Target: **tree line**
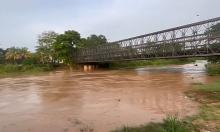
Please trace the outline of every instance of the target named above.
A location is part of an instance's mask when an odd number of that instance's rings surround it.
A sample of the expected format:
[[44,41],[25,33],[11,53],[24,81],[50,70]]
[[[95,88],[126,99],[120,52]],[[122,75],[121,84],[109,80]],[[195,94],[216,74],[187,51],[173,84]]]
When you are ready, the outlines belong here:
[[79,32],[73,30],[69,30],[62,33],[64,34],[59,34],[53,31],[48,31],[44,32],[38,36],[38,44],[36,47],[36,52],[31,52],[25,47],[13,47],[3,50],[5,49],[0,48],[0,64],[50,64],[52,65],[61,64],[61,63],[66,65],[71,66],[74,62],[73,54],[75,49],[84,48],[90,48],[105,44],[107,43],[107,38],[103,35],[90,35],[90,36],[86,38],[82,38]]

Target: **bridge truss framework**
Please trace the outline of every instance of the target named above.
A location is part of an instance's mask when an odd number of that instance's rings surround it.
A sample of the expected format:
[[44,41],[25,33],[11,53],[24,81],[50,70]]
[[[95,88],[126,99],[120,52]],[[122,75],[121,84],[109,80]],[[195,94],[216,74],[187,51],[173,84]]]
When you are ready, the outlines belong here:
[[220,26],[220,17],[216,18],[203,21],[199,22],[181,26],[169,29],[151,33],[122,40],[105,44],[92,48],[76,49],[74,54],[76,63],[88,63],[109,62],[119,61],[138,60],[143,60],[159,58],[177,58],[211,56],[220,55],[220,34],[216,34],[212,33],[213,26],[218,25]]

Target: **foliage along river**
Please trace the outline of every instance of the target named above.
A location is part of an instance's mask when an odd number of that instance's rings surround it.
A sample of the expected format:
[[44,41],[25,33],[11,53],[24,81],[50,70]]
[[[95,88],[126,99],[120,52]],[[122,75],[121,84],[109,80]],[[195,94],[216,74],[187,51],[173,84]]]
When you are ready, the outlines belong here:
[[96,132],[106,132],[125,125],[133,126],[147,123],[151,121],[155,122],[160,121],[169,114],[177,114],[181,117],[194,114],[197,109],[197,104],[193,102],[184,95],[184,91],[190,88],[193,83],[206,83],[217,78],[207,76],[205,72],[204,61],[199,61],[197,66],[190,64],[179,66],[175,66],[151,68],[140,68],[132,70],[120,70],[94,71],[89,73],[83,72],[76,72],[58,71],[38,76],[27,76],[3,78],[0,79],[0,132],[81,132],[90,132],[86,130],[92,130]]

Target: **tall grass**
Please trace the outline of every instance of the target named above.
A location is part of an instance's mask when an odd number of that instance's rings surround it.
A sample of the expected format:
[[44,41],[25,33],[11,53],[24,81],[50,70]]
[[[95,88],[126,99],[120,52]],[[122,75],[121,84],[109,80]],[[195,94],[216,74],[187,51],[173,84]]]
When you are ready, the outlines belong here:
[[165,120],[164,118],[164,123],[162,124],[163,128],[163,131],[166,132],[189,132],[189,129],[187,128],[186,127],[182,121],[175,116],[168,116]]
[[118,130],[112,131],[115,132],[188,132],[190,131],[190,127],[187,127],[190,125],[187,125],[176,116],[168,116],[168,117],[164,119],[162,123],[151,123],[137,127],[124,127]]

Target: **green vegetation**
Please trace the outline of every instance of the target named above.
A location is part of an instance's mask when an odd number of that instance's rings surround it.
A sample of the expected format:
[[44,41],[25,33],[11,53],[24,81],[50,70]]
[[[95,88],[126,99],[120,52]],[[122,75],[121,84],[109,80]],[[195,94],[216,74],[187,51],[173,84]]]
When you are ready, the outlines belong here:
[[95,35],[92,35],[86,38],[87,39],[82,39],[82,41],[83,47],[90,48],[91,48],[102,45],[107,43],[107,40],[105,36],[103,35],[97,35],[99,36]]
[[38,56],[34,56],[37,57],[39,57],[39,62],[43,64],[51,63],[55,63],[57,60],[58,62],[57,57],[57,56],[53,47],[53,45],[56,41],[56,39],[58,35],[58,34],[53,31],[49,31],[47,32],[43,32],[40,36],[39,34],[38,41],[38,47],[37,45],[36,50],[38,52],[36,52]]
[[219,81],[204,85],[202,84],[196,84],[193,89],[187,92],[186,94],[194,100],[200,103],[201,105],[199,114],[194,116],[190,119],[193,124],[197,126],[199,130],[215,132],[219,132],[220,130],[220,81]]
[[91,35],[90,37],[86,38],[81,38],[80,33],[76,32],[78,31],[71,30],[67,30],[69,31],[66,31],[62,34],[55,33],[54,31],[50,31],[42,33],[39,37],[38,42],[39,42],[39,46],[37,46],[37,54],[40,55],[40,59],[41,63],[45,64],[46,63],[58,64],[62,63],[70,67],[74,64],[74,56],[73,56],[76,49],[85,48],[89,48],[107,43],[107,39],[102,35]]
[[[220,56],[210,56],[212,57],[208,57],[207,59],[209,63],[206,68],[207,68],[207,73],[210,75],[220,75]],[[206,32],[207,35],[211,37],[219,36],[220,34],[220,23],[219,23],[215,25],[214,25],[208,30]],[[210,43],[211,43],[209,48],[215,52],[217,52],[217,54],[220,50],[220,44],[219,39],[217,42],[214,38],[214,40],[210,39]],[[216,50],[213,50],[214,49]]]
[[20,48],[12,47],[10,48],[8,48],[5,55],[5,61],[6,59],[8,63],[16,64],[24,62],[25,59],[30,58],[31,54],[28,50],[28,49],[24,47]]
[[1,50],[5,52],[3,52],[1,61],[0,66],[0,75],[14,74],[27,73],[37,73],[45,71],[49,71],[53,69],[54,67],[54,65],[40,63],[39,58],[36,53],[31,53],[28,49],[24,47],[20,48],[16,47],[12,47],[5,50]]
[[146,60],[136,61],[120,62],[115,62],[110,64],[110,68],[134,68],[146,66],[159,66],[174,65],[186,64],[192,62],[196,61],[193,59],[167,59],[169,60],[165,59],[156,59],[154,60]]
[[214,57],[209,57],[207,58],[209,63],[206,65],[206,70],[208,74],[212,76],[216,75],[220,75],[220,57],[218,56],[212,56]]
[[220,64],[210,63],[206,65],[206,70],[208,74],[212,76],[216,75],[220,75]]
[[12,47],[5,50],[0,48],[0,75],[14,74],[21,73],[34,73],[48,71],[55,69],[58,66],[67,66],[71,69],[74,65],[74,56],[73,56],[76,49],[81,48],[89,48],[107,43],[107,39],[102,35],[91,35],[90,37],[86,38],[81,38],[80,34],[76,31],[70,30],[69,31],[65,31],[63,34],[59,34],[53,31],[51,31],[43,32],[38,38],[38,46],[36,46],[36,52],[31,52],[25,47]]
[[211,57],[207,57],[208,62],[212,63],[213,64],[219,64],[220,62],[220,56],[213,56]]
[[50,71],[54,69],[54,67],[50,65],[25,65],[11,64],[7,64],[5,65],[0,65],[0,75],[15,74],[26,73],[30,74],[28,73],[37,73],[41,72]]
[[182,121],[175,116],[169,116],[165,119],[164,119],[162,123],[150,123],[146,125],[144,125],[137,127],[124,127],[121,129],[113,131],[114,132],[188,132],[193,129],[194,129],[192,125]]
[[220,33],[220,23],[218,23],[210,27],[210,29],[209,29],[204,33],[213,37],[214,36],[218,36]]

